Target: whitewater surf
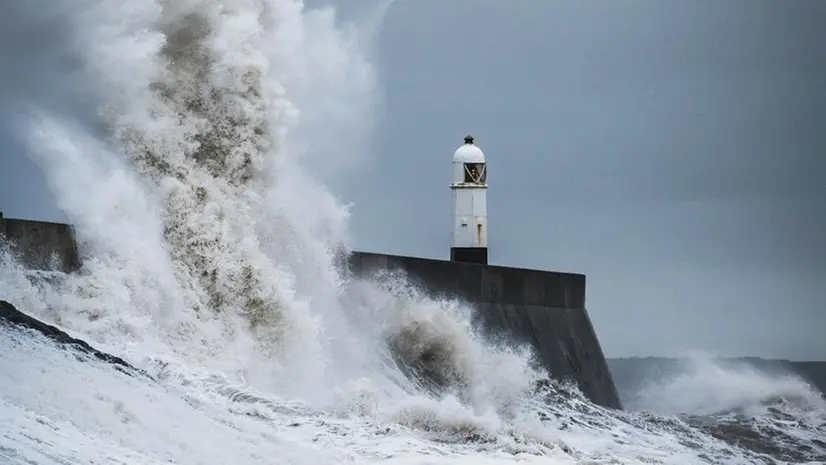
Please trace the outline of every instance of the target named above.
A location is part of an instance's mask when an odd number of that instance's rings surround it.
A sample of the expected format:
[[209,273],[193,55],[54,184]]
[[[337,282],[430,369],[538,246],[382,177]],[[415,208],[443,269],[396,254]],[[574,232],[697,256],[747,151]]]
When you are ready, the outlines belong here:
[[[378,100],[377,76],[368,58],[376,22],[367,33],[338,20],[333,9],[311,9],[296,0],[68,0],[48,5],[36,15],[58,15],[67,29],[66,46],[79,62],[77,74],[66,78],[97,112],[87,118],[68,115],[41,103],[28,106],[17,127],[62,207],[76,227],[84,266],[70,275],[27,272],[5,248],[0,267],[0,299],[149,374],[134,377],[104,360],[15,325],[0,326],[0,458],[11,464],[125,464],[510,463],[817,463],[826,460],[826,405],[805,383],[764,389],[758,397],[731,397],[710,412],[633,413],[612,411],[589,403],[578,391],[534,369],[525,348],[488,345],[472,327],[470,310],[459,301],[427,299],[397,276],[375,282],[349,279],[338,263],[348,249],[347,208],[324,186],[325,168],[341,173],[360,161]],[[409,367],[425,362],[437,385]],[[671,386],[672,392],[703,396]]]

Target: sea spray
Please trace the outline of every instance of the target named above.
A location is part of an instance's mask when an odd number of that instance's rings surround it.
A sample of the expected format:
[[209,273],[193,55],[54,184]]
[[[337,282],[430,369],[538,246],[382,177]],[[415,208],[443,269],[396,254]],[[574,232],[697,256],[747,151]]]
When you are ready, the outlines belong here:
[[[76,226],[84,249],[84,269],[50,294],[60,322],[107,344],[123,344],[122,350],[145,350],[147,344],[160,356],[180,357],[230,373],[253,386],[317,401],[336,398],[328,383],[345,385],[371,377],[387,400],[422,389],[437,397],[454,392],[477,413],[510,410],[530,389],[536,377],[522,354],[506,355],[485,345],[470,327],[468,309],[457,302],[437,302],[406,290],[404,280],[391,287],[375,287],[364,306],[349,301],[337,256],[347,249],[346,210],[311,174],[314,155],[332,161],[351,156],[343,146],[336,151],[307,131],[325,131],[355,124],[352,116],[368,112],[372,104],[369,98],[353,111],[328,106],[371,94],[373,74],[355,46],[363,43],[337,30],[333,10],[304,11],[298,1],[152,2],[133,0],[124,7],[134,15],[121,21],[122,9],[113,2],[101,1],[73,16],[75,46],[83,52],[85,74],[100,103],[99,123],[94,129],[42,109],[34,113],[29,130],[32,151]],[[362,313],[371,314],[380,331],[357,325]],[[405,368],[413,366],[427,378],[404,376]],[[305,105],[298,107],[288,97],[292,94]],[[392,308],[382,308],[381,301],[396,302]],[[434,381],[439,391],[424,387]],[[510,373],[507,379],[492,372]]]
[[[34,159],[40,164],[62,208],[76,226],[85,264],[80,272],[59,279],[28,273],[3,261],[0,287],[16,305],[146,369],[160,380],[156,385],[125,378],[100,363],[82,361],[38,338],[12,331],[0,334],[0,423],[0,451],[13,462],[272,463],[274,457],[286,463],[376,462],[434,455],[471,463],[520,460],[597,463],[756,463],[764,454],[739,448],[675,418],[615,412],[589,403],[581,394],[531,368],[530,357],[516,348],[490,346],[475,332],[462,301],[428,299],[402,278],[358,280],[348,278],[336,264],[347,247],[346,210],[316,174],[337,175],[366,155],[358,148],[374,107],[375,77],[356,29],[341,29],[332,9],[307,10],[299,0],[67,1],[59,5],[72,32],[66,41],[79,57],[84,85],[78,89],[99,110],[94,121],[73,118],[47,105],[30,109],[23,125]],[[442,381],[435,388],[420,379],[422,372]]]
[[[327,13],[304,13],[299,2],[116,2],[103,1],[72,16],[74,45],[83,52],[85,74],[100,103],[101,126],[72,123],[64,116],[39,110],[34,113],[29,131],[32,151],[77,229],[86,258],[83,271],[59,292],[77,290],[59,306],[62,320],[80,330],[89,330],[98,340],[139,342],[149,337],[163,349],[204,361],[214,358],[224,369],[240,358],[270,368],[260,375],[264,382],[299,377],[318,386],[327,366],[320,305],[332,305],[341,280],[333,266],[333,256],[345,241],[342,224],[347,213],[323,187],[304,174],[300,154],[288,151],[290,129],[320,125],[318,120],[301,120],[295,107],[286,99],[284,83],[314,71],[310,65],[294,69],[277,55],[303,56],[293,48],[315,43],[304,35],[327,27],[335,38],[334,18]],[[367,68],[355,50],[328,49],[346,74],[348,68]],[[322,286],[296,285],[296,276],[306,282],[323,277]],[[347,152],[328,155],[346,158]]]

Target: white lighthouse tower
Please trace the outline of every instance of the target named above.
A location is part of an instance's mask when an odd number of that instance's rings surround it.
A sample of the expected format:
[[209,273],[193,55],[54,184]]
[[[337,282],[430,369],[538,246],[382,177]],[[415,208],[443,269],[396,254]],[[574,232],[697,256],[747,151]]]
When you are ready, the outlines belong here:
[[487,237],[486,175],[487,175],[485,159],[483,151],[474,144],[474,138],[469,135],[464,138],[464,144],[455,151],[453,159],[453,181],[451,188],[453,195],[453,228],[451,252],[451,261],[488,264]]

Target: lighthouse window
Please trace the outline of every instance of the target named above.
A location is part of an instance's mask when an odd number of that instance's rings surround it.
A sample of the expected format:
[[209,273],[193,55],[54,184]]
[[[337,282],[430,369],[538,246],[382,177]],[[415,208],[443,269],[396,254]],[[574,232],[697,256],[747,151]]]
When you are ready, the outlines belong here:
[[464,180],[465,183],[475,183],[484,184],[486,181],[486,167],[485,163],[465,163],[464,166],[465,167]]

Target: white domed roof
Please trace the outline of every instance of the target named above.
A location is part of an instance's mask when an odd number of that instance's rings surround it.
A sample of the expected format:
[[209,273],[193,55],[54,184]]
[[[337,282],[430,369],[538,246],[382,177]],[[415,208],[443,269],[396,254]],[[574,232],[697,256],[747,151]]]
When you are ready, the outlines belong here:
[[483,151],[473,144],[473,136],[465,136],[465,144],[460,147],[455,151],[453,159],[454,162],[469,163],[485,163],[485,157]]

